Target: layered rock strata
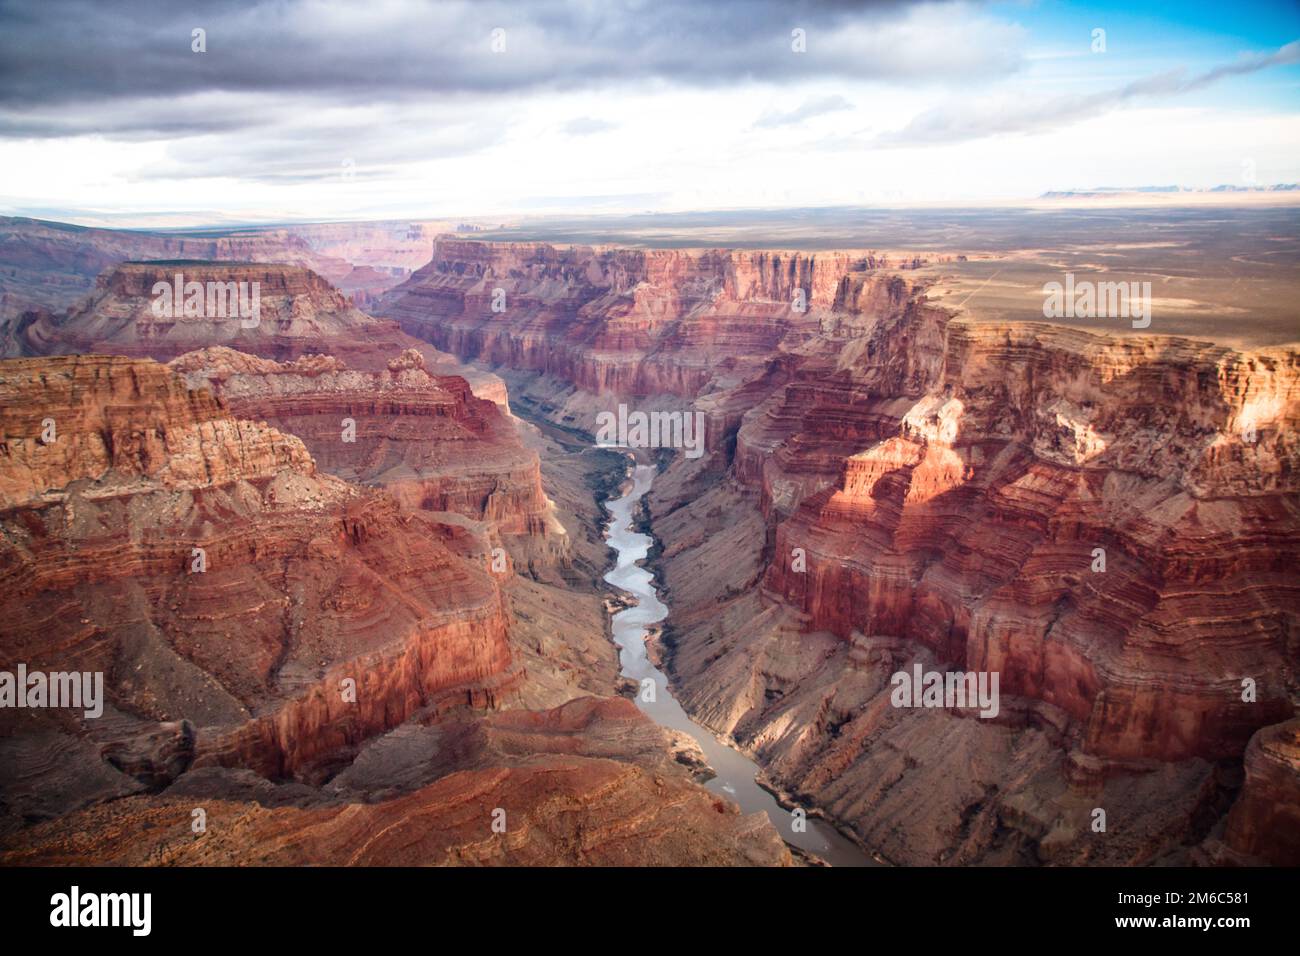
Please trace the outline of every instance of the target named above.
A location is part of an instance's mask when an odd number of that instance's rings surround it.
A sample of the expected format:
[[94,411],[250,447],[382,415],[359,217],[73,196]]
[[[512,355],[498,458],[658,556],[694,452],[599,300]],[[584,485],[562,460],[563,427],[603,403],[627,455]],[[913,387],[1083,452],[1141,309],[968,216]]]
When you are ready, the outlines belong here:
[[3,711],[11,732],[28,721],[102,745],[113,734],[146,731],[154,722],[186,720],[200,728],[190,756],[246,765],[278,777],[296,774],[451,694],[455,700],[488,704],[509,675],[510,655],[501,593],[481,557],[466,560],[455,529],[402,511],[393,499],[320,472],[302,442],[263,423],[236,419],[206,391],[194,391],[157,363],[113,357],[71,356],[0,364],[0,421],[5,437],[0,465],[1,575],[5,597],[4,669],[101,671],[111,720],[85,720],[67,711]]
[[400,322],[406,331],[464,359],[556,376],[592,393],[628,397],[658,395],[698,396],[708,383],[737,385],[757,376],[775,352],[794,345],[821,331],[831,314],[849,316],[879,298],[897,294],[874,279],[882,262],[871,253],[740,252],[725,250],[636,250],[585,246],[555,247],[539,243],[490,243],[444,238],[434,244],[432,260],[384,298],[377,311]]
[[195,349],[219,345],[273,358],[290,360],[305,354],[347,354],[357,366],[379,367],[408,344],[394,325],[363,314],[325,280],[307,268],[295,266],[177,260],[123,264],[99,277],[93,295],[63,316],[42,315],[21,331],[30,354],[109,353],[166,360]]
[[183,355],[169,363],[193,387],[209,387],[237,417],[265,421],[302,439],[319,467],[355,483],[384,486],[405,508],[457,513],[490,524],[496,534],[528,538],[556,537],[555,547],[562,548],[563,529],[552,516],[541,483],[538,455],[522,447],[513,421],[492,402],[475,397],[463,377],[431,374],[421,353],[411,348],[389,361],[382,371],[356,371],[332,356],[306,356],[285,364],[223,348],[211,348]]
[[[709,456],[697,463],[679,458],[651,492],[674,614],[663,648],[690,711],[756,754],[783,788],[821,805],[871,846],[901,862],[1152,862],[1222,833],[1249,741],[1295,714],[1300,510],[1297,482],[1300,353],[1288,347],[1245,352],[1167,336],[1106,337],[1039,324],[973,324],[927,302],[925,289],[870,255],[620,250],[439,240],[433,261],[385,299],[384,314],[457,355],[525,371],[559,398],[541,407],[556,420],[590,427],[595,412],[621,399],[655,408],[676,397],[707,416]],[[1000,674],[1001,717],[890,707],[890,674],[913,667]],[[1238,820],[1265,819],[1289,777],[1276,746],[1248,759]],[[1110,805],[1123,834],[1090,841],[1090,812]],[[1249,827],[1239,822],[1224,839],[1255,856]]]
[[440,446],[477,442],[479,467],[506,472],[516,462],[537,462],[517,444],[497,446],[507,422],[494,404],[472,398],[463,379],[430,376],[417,353],[402,354],[382,373],[359,373],[321,356],[283,365],[223,349],[180,360],[205,386],[190,389],[178,373],[151,361],[109,356],[73,356],[0,362],[0,579],[4,592],[0,670],[102,673],[102,715],[66,708],[0,709],[0,862],[7,864],[240,864],[781,865],[792,860],[770,823],[706,792],[676,757],[677,743],[624,699],[576,696],[611,689],[618,660],[603,635],[600,599],[491,571],[480,524],[451,513],[407,508],[389,492],[362,488],[320,470],[299,437],[232,413],[245,400],[304,423],[334,398],[402,409],[396,434],[363,435],[400,467],[438,456]]
[[1245,754],[1245,780],[1242,793],[1228,817],[1224,842],[1235,854],[1235,862],[1256,865],[1300,866],[1300,780],[1300,719],[1293,720],[1261,729],[1252,739]]
[[440,375],[460,375],[468,380],[475,394],[506,406],[505,388],[496,376],[460,365],[454,358],[404,333],[391,321],[376,319],[356,308],[349,299],[309,268],[288,265],[180,260],[124,263],[98,276],[93,294],[62,312],[37,310],[25,313],[4,327],[6,355],[97,353],[147,357],[166,362],[190,351],[222,347],[282,362],[306,356],[330,356],[344,361],[353,369],[380,372],[400,353],[414,348],[422,354],[429,369]]
[[[347,261],[318,251],[304,238],[289,231],[234,230],[224,233],[185,234],[93,228],[17,217],[0,217],[0,324],[27,311],[42,310],[58,315],[93,291],[96,277],[126,261],[173,260],[274,263],[307,267],[332,280],[346,277],[353,269]],[[5,357],[21,354],[6,350]]]

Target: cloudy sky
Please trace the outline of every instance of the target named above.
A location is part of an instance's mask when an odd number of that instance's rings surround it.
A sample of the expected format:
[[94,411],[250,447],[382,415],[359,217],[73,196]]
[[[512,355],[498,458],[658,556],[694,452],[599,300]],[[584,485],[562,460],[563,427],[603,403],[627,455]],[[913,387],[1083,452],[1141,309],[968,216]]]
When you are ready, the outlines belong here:
[[1292,2],[947,3],[652,0],[373,0],[347,4],[317,0],[188,3],[175,0],[0,0],[0,213],[129,225],[399,217],[504,217],[534,214],[1024,199],[1052,190],[1161,184],[1201,187],[1300,182],[1300,6]]

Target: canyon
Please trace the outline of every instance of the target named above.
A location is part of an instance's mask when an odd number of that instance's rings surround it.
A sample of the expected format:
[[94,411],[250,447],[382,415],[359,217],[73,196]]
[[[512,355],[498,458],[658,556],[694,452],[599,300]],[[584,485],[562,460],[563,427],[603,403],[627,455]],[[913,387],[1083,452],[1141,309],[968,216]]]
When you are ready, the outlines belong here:
[[[1295,713],[1297,578],[1297,348],[1240,350],[1171,336],[1105,336],[1038,323],[973,322],[928,300],[929,280],[874,252],[654,251],[447,239],[438,241],[431,263],[384,297],[377,311],[463,360],[486,363],[509,381],[512,395],[557,422],[590,430],[596,415],[622,401],[645,411],[689,407],[707,415],[706,458],[673,460],[649,497],[672,614],[658,649],[689,713],[752,754],[781,788],[813,804],[884,858],[902,863],[1296,862],[1293,849],[1252,836],[1248,818],[1282,813],[1300,797],[1300,769],[1279,731]],[[1003,714],[995,721],[888,707],[888,675],[913,666],[1000,672]],[[1104,835],[1088,826],[1098,807],[1111,821]]]
[[[637,552],[668,617],[619,640],[625,654],[639,642],[688,718],[752,760],[777,801],[821,817],[854,854],[896,864],[1296,864],[1300,771],[1296,713],[1300,610],[1300,347],[1240,348],[1177,336],[1101,334],[1047,323],[973,319],[937,292],[954,254],[891,250],[670,249],[485,241],[418,230],[324,225],[260,231],[249,261],[174,261],[241,254],[239,245],[169,247],[161,261],[109,261],[77,298],[61,293],[7,312],[0,376],[0,570],[7,623],[0,666],[104,671],[108,704],[99,722],[61,711],[0,711],[0,862],[790,865],[777,811],[747,812],[705,780],[712,771],[690,734],[641,706],[611,638],[611,616],[632,600],[606,587],[605,498],[655,542]],[[638,410],[701,415],[703,455],[644,450],[633,500],[625,456],[590,447],[600,414]],[[157,316],[151,289],[181,269],[186,279],[260,282],[262,319]],[[999,675],[996,716],[954,707],[891,707],[890,675],[914,669]],[[65,237],[25,224],[6,255],[37,274]],[[358,268],[383,279],[350,297],[339,283]],[[148,241],[127,237],[131,259],[149,259]],[[189,826],[198,808],[212,827],[203,836]],[[32,284],[16,269],[5,294]]]
[[[363,488],[320,470],[302,440],[261,421],[239,418],[207,388],[191,389],[176,372],[150,360],[91,355],[12,360],[0,365],[4,435],[1,497],[6,658],[104,673],[107,700],[101,721],[54,709],[0,711],[5,813],[0,822],[0,858],[8,862],[104,862],[135,846],[130,862],[570,863],[788,863],[790,856],[770,826],[707,794],[673,753],[677,743],[623,700],[593,696],[562,674],[532,674],[541,659],[589,685],[613,687],[614,656],[601,627],[602,607],[595,591],[571,596],[493,569],[483,523],[404,504],[382,488]],[[403,355],[392,368],[417,402],[442,404],[446,415],[493,421],[502,414],[492,402],[472,399],[463,380],[432,381],[416,355]],[[343,827],[315,857],[277,856],[255,821],[263,812],[289,848],[302,845],[293,828]],[[575,634],[544,624],[568,649],[542,648],[529,625],[548,601]],[[197,847],[189,823],[196,807],[210,818],[214,840]],[[384,815],[424,832],[424,844],[400,839]],[[392,832],[394,844],[365,847],[373,826]],[[511,821],[494,841],[493,808],[508,807]],[[155,854],[143,832],[157,828],[162,841]],[[429,832],[423,823],[431,813],[446,824]]]
[[[706,793],[678,741],[618,699],[617,657],[605,634],[605,600],[591,582],[601,563],[595,498],[566,491],[549,500],[535,447],[547,444],[508,415],[500,383],[360,312],[311,271],[294,266],[186,263],[122,263],[103,274],[91,299],[57,319],[44,314],[25,327],[24,349],[41,354],[0,364],[5,414],[2,519],[7,609],[5,660],[56,661],[105,673],[108,700],[103,721],[82,720],[58,710],[0,711],[5,813],[0,823],[0,857],[11,863],[61,860],[69,833],[89,835],[74,853],[82,863],[109,860],[115,840],[83,819],[112,818],[111,832],[154,829],[161,811],[177,841],[188,842],[191,808],[219,806],[239,820],[262,806],[301,810],[318,805],[355,823],[355,807],[380,799],[397,820],[460,813],[458,825],[420,851],[420,862],[503,863],[541,862],[789,863],[790,855],[769,825]],[[192,278],[262,283],[262,322],[248,330],[226,316],[172,321],[152,310],[151,289],[176,267]],[[249,843],[197,862],[255,861],[264,835],[248,830]],[[487,794],[510,810],[511,822],[495,842]],[[608,462],[569,462],[578,478],[605,481]],[[395,847],[353,862],[390,863],[409,859]]]

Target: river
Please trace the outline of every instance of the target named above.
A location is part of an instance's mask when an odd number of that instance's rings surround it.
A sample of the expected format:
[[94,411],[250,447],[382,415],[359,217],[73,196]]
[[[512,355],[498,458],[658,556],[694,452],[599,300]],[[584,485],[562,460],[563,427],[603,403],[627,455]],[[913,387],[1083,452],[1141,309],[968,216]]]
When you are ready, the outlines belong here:
[[637,598],[637,605],[617,612],[612,619],[613,639],[619,648],[623,675],[639,683],[648,678],[655,682],[654,702],[643,701],[641,692],[636,695],[637,706],[660,724],[685,733],[696,739],[717,776],[706,784],[708,789],[737,803],[746,813],[760,810],[767,813],[783,840],[835,866],[876,866],[870,856],[824,821],[808,816],[805,832],[794,832],[792,812],[782,807],[772,795],[756,783],[757,764],[690,718],[672,694],[666,676],[649,661],[644,643],[649,626],[665,620],[670,610],[659,598],[651,573],[636,563],[647,556],[652,538],[633,529],[633,517],[638,503],[651,487],[656,471],[653,465],[636,464],[632,471],[632,483],[626,493],[605,502],[611,514],[604,539],[617,554],[616,567],[604,576],[607,582]]

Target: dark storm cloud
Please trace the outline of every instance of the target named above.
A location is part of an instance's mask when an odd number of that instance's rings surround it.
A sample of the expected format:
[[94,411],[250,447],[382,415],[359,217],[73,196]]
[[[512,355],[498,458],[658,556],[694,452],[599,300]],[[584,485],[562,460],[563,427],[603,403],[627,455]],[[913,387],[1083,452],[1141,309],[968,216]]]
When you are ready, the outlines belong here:
[[[359,181],[396,176],[406,164],[490,150],[507,139],[517,122],[567,92],[609,94],[669,87],[710,89],[765,83],[768,91],[803,82],[876,79],[926,83],[1002,76],[1021,67],[1020,30],[980,18],[988,32],[969,43],[947,43],[933,28],[956,15],[970,21],[970,4],[764,0],[439,0],[369,0],[349,4],[317,0],[220,0],[195,4],[172,0],[0,0],[0,140],[98,136],[119,142],[164,144],[158,159],[136,169],[141,180],[229,177],[280,185],[346,175]],[[567,136],[587,136],[636,123],[610,107],[602,117],[579,116],[557,128]],[[839,98],[822,96],[785,117],[773,114],[759,125],[791,124],[836,106]],[[206,52],[192,51],[194,29],[203,29]],[[792,31],[799,29],[806,52],[792,51]],[[504,52],[493,52],[495,30],[503,30]]]
[[[440,2],[381,0],[353,5],[291,0],[191,4],[151,0],[50,0],[40,3],[0,0],[0,107],[23,114],[6,125],[11,134],[56,135],[67,125],[56,114],[72,106],[87,115],[107,102],[214,92],[328,95],[333,102],[350,103],[424,96],[478,94],[589,87],[657,79],[692,85],[732,84],[748,79],[885,78],[1003,73],[1019,66],[1019,54],[994,41],[949,62],[913,63],[905,55],[864,55],[862,38],[906,15],[909,4],[740,0],[706,4],[693,0],[614,0],[597,4],[567,0]],[[807,53],[791,53],[791,30],[806,30]],[[191,52],[191,30],[205,29],[207,53]],[[505,53],[492,53],[492,30],[504,29]],[[133,128],[108,114],[105,129]]]

